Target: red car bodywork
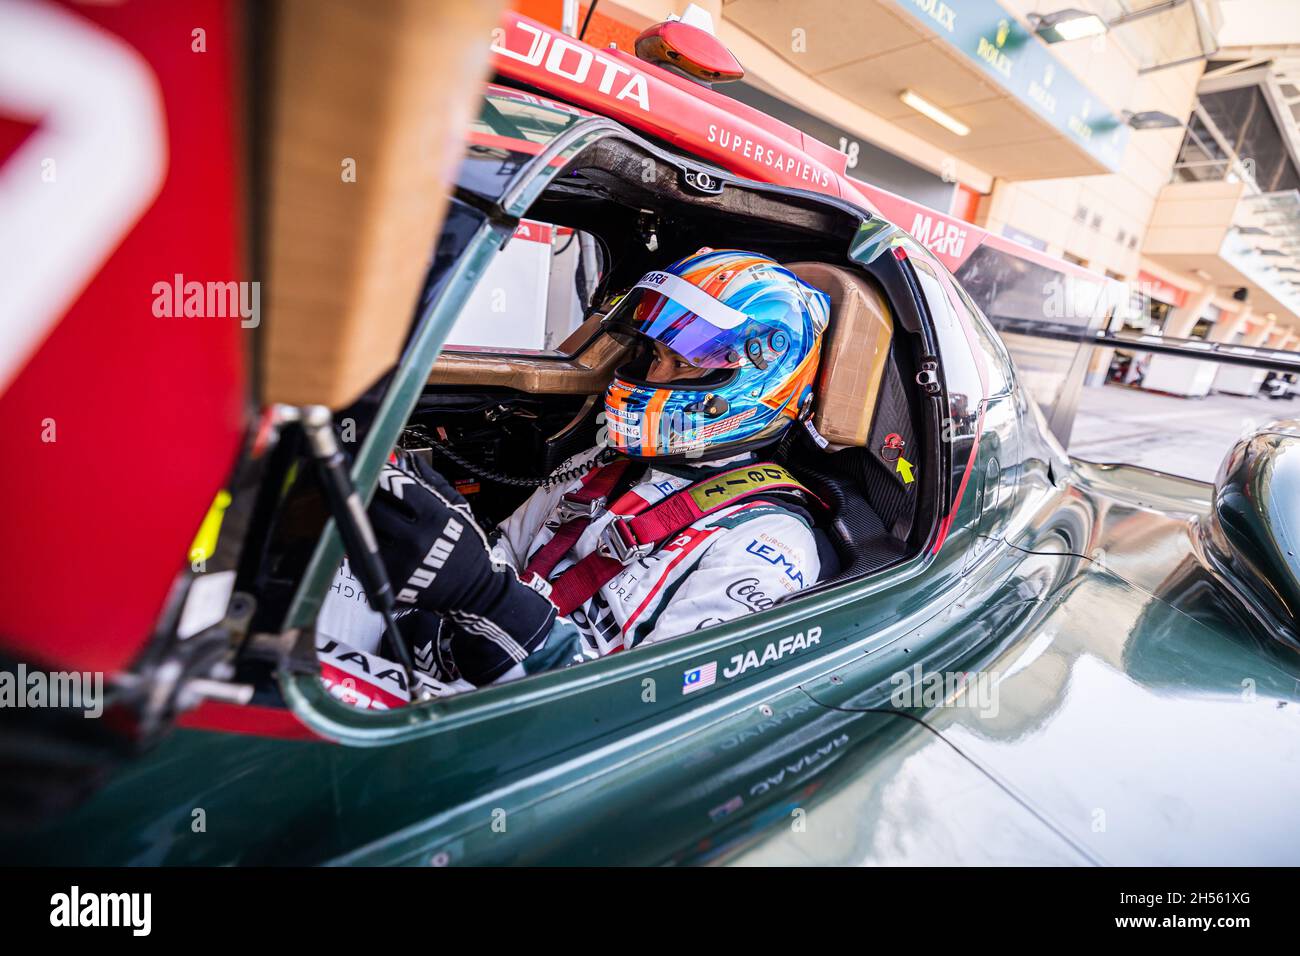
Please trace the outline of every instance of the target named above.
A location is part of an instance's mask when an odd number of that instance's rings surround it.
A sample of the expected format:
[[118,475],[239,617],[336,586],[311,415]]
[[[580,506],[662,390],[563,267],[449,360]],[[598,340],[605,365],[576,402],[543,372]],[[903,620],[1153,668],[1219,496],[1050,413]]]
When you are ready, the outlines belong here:
[[820,192],[848,200],[920,236],[928,249],[953,272],[982,244],[988,244],[1022,258],[1089,282],[1100,281],[1095,274],[935,210],[847,176],[847,155],[795,128],[734,99],[615,49],[596,49],[525,16],[507,10],[493,39],[494,67],[502,77],[541,90],[555,98],[615,120],[742,177],[757,181]]
[[[7,137],[11,149],[0,161],[19,168],[27,150],[54,160],[55,179],[27,188],[54,190],[79,171],[106,177],[99,190],[134,187],[129,168],[120,182],[111,178],[114,141],[100,139],[86,112],[110,77],[74,67],[85,49],[143,73],[155,93],[141,97],[139,111],[160,111],[160,182],[117,231],[99,230],[89,251],[69,241],[75,222],[47,219],[36,237],[6,212],[0,231],[25,229],[25,235],[7,235],[5,246],[19,249],[41,240],[61,243],[68,262],[38,294],[71,303],[43,332],[0,396],[0,443],[6,451],[0,491],[4,511],[0,566],[8,597],[0,608],[0,637],[8,654],[47,666],[111,672],[126,666],[150,634],[207,509],[235,461],[244,424],[246,335],[238,318],[158,318],[154,309],[156,282],[249,280],[242,262],[237,63],[240,45],[235,6],[225,0],[193,0],[187,3],[38,4],[23,33],[60,67],[59,81],[34,92],[44,108],[36,115],[14,115],[10,99],[0,96],[0,124],[26,133]],[[25,14],[24,5],[6,5],[5,20]],[[141,148],[139,141],[120,144],[124,153]]]

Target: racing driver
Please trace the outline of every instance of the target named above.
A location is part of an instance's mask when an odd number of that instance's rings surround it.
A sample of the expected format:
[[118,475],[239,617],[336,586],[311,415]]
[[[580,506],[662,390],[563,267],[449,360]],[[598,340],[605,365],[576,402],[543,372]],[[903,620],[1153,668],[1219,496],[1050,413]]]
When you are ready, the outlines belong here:
[[[399,605],[407,605],[400,628],[433,695],[498,682],[663,640],[773,606],[779,599],[817,582],[820,566],[810,512],[821,504],[780,466],[762,457],[762,450],[811,413],[812,391],[830,299],[764,255],[705,248],[641,279],[610,313],[605,328],[634,342],[633,358],[617,369],[606,391],[603,442],[560,468],[581,477],[537,490],[487,539],[464,501],[440,475],[413,456],[385,467],[370,515]],[[349,610],[333,592],[318,621],[318,636],[336,657],[340,646],[365,651],[378,647],[382,625],[377,613]]]

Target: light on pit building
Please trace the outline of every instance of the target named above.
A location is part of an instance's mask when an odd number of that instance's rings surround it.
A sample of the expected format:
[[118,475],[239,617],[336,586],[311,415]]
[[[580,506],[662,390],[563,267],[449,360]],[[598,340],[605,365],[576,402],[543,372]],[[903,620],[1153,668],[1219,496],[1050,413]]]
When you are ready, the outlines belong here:
[[1030,14],[1029,19],[1037,35],[1048,43],[1054,43],[1098,36],[1107,32],[1108,24],[1097,15],[1076,9],[1070,8],[1044,15]]
[[958,136],[964,137],[970,133],[970,127],[953,117],[912,90],[906,89],[900,95],[900,100],[906,105]]

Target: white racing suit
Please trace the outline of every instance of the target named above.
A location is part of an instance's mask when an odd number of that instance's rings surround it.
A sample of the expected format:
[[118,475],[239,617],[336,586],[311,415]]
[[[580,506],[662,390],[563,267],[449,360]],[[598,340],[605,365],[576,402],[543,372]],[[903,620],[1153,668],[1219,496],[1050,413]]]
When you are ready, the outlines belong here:
[[[498,680],[507,681],[543,669],[668,639],[772,607],[780,599],[816,583],[821,567],[809,519],[796,507],[759,496],[705,515],[648,555],[633,561],[566,618],[558,618],[546,645],[546,662],[534,668],[528,659]],[[594,519],[549,576],[551,580],[596,549],[604,529],[616,517],[626,517],[635,498],[651,505],[722,470],[753,459],[746,455],[705,465],[651,466],[623,493],[615,495],[608,510]],[[339,653],[379,651],[383,620],[365,604],[365,596],[343,562],[317,622],[318,651],[324,664],[335,663]],[[555,533],[545,522],[556,514],[564,495],[582,487],[582,477],[566,484],[537,489],[499,528],[493,540],[492,558],[523,573],[530,559]],[[559,470],[575,469],[598,455],[594,448],[565,462]],[[468,688],[462,680],[440,684],[446,694]],[[571,653],[556,650],[567,642],[576,644]],[[422,650],[415,648],[418,665]]]
[[[704,516],[649,555],[631,563],[569,617],[581,635],[587,656],[599,656],[642,644],[661,641],[773,606],[777,600],[817,582],[820,566],[816,545],[808,520],[793,509],[774,502],[750,499]],[[581,487],[581,478],[568,484],[537,491],[500,526],[494,555],[521,570],[554,533],[545,524],[565,494]],[[651,466],[627,493],[652,504],[720,469],[741,464],[752,456],[742,456],[704,466]],[[616,516],[617,499],[605,513],[595,518],[550,576],[553,580],[572,564],[595,550],[604,529]],[[576,466],[597,455],[595,448],[561,465],[561,470]]]

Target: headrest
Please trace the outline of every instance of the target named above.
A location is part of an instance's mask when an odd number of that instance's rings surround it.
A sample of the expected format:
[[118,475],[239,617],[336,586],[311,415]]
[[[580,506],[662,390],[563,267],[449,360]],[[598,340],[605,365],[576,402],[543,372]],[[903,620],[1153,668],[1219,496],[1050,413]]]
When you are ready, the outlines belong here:
[[809,284],[825,292],[831,299],[831,319],[823,340],[816,390],[814,424],[823,437],[833,444],[843,446],[865,446],[868,441],[893,334],[892,316],[882,294],[868,277],[852,269],[816,262],[785,264],[787,269]]

